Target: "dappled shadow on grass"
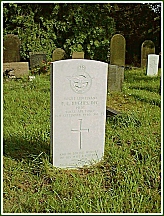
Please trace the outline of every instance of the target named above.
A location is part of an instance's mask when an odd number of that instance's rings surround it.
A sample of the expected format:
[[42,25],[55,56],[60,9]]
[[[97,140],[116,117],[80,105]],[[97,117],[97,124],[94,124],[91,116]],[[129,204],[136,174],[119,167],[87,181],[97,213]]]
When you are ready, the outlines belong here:
[[148,103],[152,105],[154,105],[160,107],[161,107],[161,99],[159,95],[158,94],[154,95],[152,93],[152,96],[150,91],[149,95],[146,91],[142,90],[138,90],[134,89],[134,91],[133,89],[131,93],[130,91],[130,95],[134,97],[136,100],[140,100],[140,101]]
[[152,86],[130,86],[129,89],[141,90],[145,90],[151,92],[156,93],[160,95],[160,87],[161,86],[152,88]]
[[50,155],[50,143],[46,142],[45,142],[42,140],[37,140],[29,141],[23,138],[14,136],[11,136],[11,137],[3,139],[3,155],[7,157],[11,157],[13,159],[20,160],[24,159],[28,161],[31,156],[32,155],[36,155],[36,156],[42,153],[44,153],[48,155]]
[[151,80],[156,81],[158,81],[159,80],[160,82],[160,76],[151,76],[153,77],[149,76],[145,75],[147,74],[140,76],[137,74],[131,74],[130,76],[125,74],[125,80],[130,83],[133,83],[139,81],[144,81],[142,80],[147,81],[153,81]]
[[115,129],[118,128],[136,127],[140,127],[141,126],[141,122],[138,116],[134,113],[128,113],[130,114],[124,113],[120,113],[122,114],[119,114],[110,118],[107,119],[107,123],[112,125],[110,126]]

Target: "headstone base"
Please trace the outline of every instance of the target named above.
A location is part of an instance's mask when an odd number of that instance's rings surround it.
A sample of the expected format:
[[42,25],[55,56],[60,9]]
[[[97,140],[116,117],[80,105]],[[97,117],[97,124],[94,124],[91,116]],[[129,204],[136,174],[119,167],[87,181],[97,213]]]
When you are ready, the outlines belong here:
[[120,112],[109,107],[106,107],[106,117],[116,116],[116,115],[120,114]]
[[122,86],[124,79],[124,67],[122,67],[115,65],[110,65],[109,63],[108,68],[108,92],[117,91],[119,92],[122,91]]

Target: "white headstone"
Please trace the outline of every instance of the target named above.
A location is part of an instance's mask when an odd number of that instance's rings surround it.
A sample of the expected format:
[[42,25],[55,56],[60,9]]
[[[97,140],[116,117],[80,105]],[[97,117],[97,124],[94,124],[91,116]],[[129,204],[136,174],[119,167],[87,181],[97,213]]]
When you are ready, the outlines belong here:
[[147,73],[148,76],[154,76],[158,75],[158,69],[159,59],[159,55],[151,54],[149,54],[148,57]]
[[82,167],[85,165],[90,165],[100,161],[104,155],[105,135],[106,109],[107,80],[108,64],[99,61],[79,59],[71,59],[67,60],[63,60],[54,62],[51,65],[51,136],[51,154],[53,158],[53,165],[62,168],[75,168]]

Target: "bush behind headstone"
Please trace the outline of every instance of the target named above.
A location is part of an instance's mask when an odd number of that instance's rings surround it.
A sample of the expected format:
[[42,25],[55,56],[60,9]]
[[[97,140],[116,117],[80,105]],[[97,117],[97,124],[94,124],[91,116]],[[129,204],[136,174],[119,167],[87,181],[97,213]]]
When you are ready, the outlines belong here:
[[[107,61],[108,48],[110,44],[110,39],[115,30],[114,25],[114,20],[109,16],[110,4],[66,4],[68,3],[60,4],[56,3],[34,4],[29,3],[27,4],[14,4],[6,3],[4,7],[4,19],[10,23],[4,25],[4,34],[17,34],[21,41],[21,60],[29,60],[29,52],[46,52],[48,61],[52,61],[52,53],[56,47],[64,49],[69,58],[73,51],[83,51],[86,55],[87,58],[103,61]],[[83,50],[75,50],[80,46]]]

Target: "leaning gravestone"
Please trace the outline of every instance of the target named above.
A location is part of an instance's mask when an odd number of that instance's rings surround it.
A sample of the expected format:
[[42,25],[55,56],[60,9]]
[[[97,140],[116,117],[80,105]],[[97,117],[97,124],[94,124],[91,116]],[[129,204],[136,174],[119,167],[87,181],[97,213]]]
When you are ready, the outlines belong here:
[[53,160],[53,165],[60,168],[75,168],[82,167],[85,165],[90,165],[93,163],[99,162],[102,158],[104,154],[105,136],[106,106],[107,80],[107,76],[108,64],[106,63],[92,60],[76,59],[70,59],[52,62],[51,66],[51,153]]
[[142,43],[141,50],[141,68],[143,68],[147,66],[147,61],[149,53],[150,54],[155,54],[155,47],[154,43],[150,40],[146,40]]
[[158,74],[158,69],[159,59],[159,55],[151,54],[149,54],[148,57],[147,71],[147,75],[150,76],[157,76]]
[[126,42],[124,37],[120,34],[117,34],[113,36],[111,40],[110,49],[110,64],[113,65],[123,66],[124,68],[125,64],[125,54]]
[[84,59],[84,52],[73,52],[72,55],[72,59]]
[[52,57],[52,61],[56,61],[65,59],[65,56],[66,54],[64,50],[60,48],[56,48],[53,52]]
[[20,47],[21,43],[18,37],[18,36],[11,34],[7,34],[9,35],[4,36],[3,53],[3,63],[10,62],[19,62],[20,60]]
[[124,68],[116,65],[110,65],[109,63],[108,68],[108,92],[113,92],[113,91],[117,92],[121,92],[122,91],[122,87],[124,80]]
[[45,53],[37,52],[31,52],[29,53],[30,57],[30,68],[32,69],[38,66],[39,66],[44,62],[46,62],[46,54]]

